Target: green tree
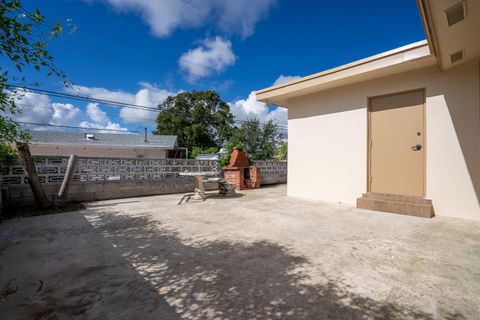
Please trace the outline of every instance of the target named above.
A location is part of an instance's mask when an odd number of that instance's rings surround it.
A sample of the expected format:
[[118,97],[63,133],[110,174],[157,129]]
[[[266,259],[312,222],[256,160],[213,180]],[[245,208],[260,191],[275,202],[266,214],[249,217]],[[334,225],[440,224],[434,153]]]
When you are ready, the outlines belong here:
[[278,126],[275,121],[271,120],[264,124],[261,123],[259,119],[255,118],[243,122],[241,126],[235,129],[229,142],[235,145],[243,145],[247,153],[252,160],[264,160],[271,159],[274,157],[277,146],[281,141],[281,134],[279,133]]
[[198,155],[207,154],[215,154],[219,152],[219,148],[217,147],[213,147],[205,149],[201,149],[197,147],[193,147],[189,155],[190,158],[195,159]]
[[195,147],[203,150],[214,147],[220,147],[227,141],[231,134],[234,122],[234,118],[231,112],[228,104],[221,100],[219,94],[213,91],[194,91],[190,92],[185,92],[169,97],[159,106],[160,112],[157,118],[157,127],[153,134],[164,135],[177,135],[178,139],[179,145],[191,149]]
[[1,61],[0,68],[0,158],[10,157],[12,153],[11,144],[19,135],[24,139],[28,136],[20,131],[18,122],[14,121],[13,116],[21,112],[15,101],[15,96],[21,98],[22,90],[17,90],[18,86],[28,84],[32,86],[38,86],[38,82],[30,82],[24,75],[25,67],[37,71],[45,71],[49,75],[53,74],[62,78],[66,84],[66,79],[63,73],[57,69],[53,63],[53,58],[47,51],[47,39],[62,33],[62,26],[58,23],[50,27],[49,33],[45,34],[40,27],[45,26],[44,19],[37,8],[33,13],[25,10],[19,0],[1,0],[0,5],[0,57]]
[[284,141],[285,142],[282,142],[278,148],[277,147],[275,158],[279,159],[280,160],[287,160],[288,156],[288,142]]

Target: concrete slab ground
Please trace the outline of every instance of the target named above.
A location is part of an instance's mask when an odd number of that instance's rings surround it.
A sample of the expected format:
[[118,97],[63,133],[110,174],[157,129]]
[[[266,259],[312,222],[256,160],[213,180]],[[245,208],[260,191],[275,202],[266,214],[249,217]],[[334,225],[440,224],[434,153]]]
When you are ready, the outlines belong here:
[[193,201],[177,206],[180,194],[104,201],[89,203],[84,211],[8,221],[0,225],[0,318],[5,319],[480,319],[480,223],[465,220],[444,218],[425,219],[356,209],[342,205],[287,198],[284,186],[242,192],[240,196],[231,199],[211,198],[204,202]]

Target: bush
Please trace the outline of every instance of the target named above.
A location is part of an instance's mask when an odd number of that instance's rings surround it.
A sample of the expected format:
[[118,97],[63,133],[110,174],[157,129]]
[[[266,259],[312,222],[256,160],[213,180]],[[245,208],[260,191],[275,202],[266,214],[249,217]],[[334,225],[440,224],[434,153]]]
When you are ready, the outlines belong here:
[[279,160],[287,160],[288,156],[288,142],[282,142],[280,146],[277,148],[275,158],[277,158]]
[[190,157],[191,159],[195,159],[198,155],[203,154],[215,154],[219,152],[219,148],[215,147],[211,147],[206,149],[202,149],[198,147],[193,147],[191,152],[190,153]]

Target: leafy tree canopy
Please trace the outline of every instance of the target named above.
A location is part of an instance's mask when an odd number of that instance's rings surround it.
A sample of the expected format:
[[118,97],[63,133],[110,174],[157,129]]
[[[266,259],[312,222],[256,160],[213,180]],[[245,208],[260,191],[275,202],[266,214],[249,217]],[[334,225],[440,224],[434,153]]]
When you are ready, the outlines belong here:
[[213,147],[205,149],[201,149],[197,147],[193,147],[190,153],[189,154],[190,158],[195,159],[198,155],[207,154],[215,154],[219,152],[219,148],[217,147]]
[[255,118],[246,121],[238,128],[235,129],[229,142],[235,145],[242,145],[249,156],[253,160],[266,160],[274,158],[275,152],[279,143],[281,142],[281,135],[278,130],[278,126],[275,121],[271,120],[264,124],[261,123],[259,119]]
[[44,24],[44,18],[37,8],[33,13],[25,10],[19,0],[1,0],[0,5],[0,121],[0,158],[12,156],[10,145],[19,135],[26,139],[26,134],[21,134],[18,123],[13,120],[12,116],[21,112],[20,108],[16,105],[14,96],[21,97],[22,90],[15,89],[25,83],[31,86],[38,86],[37,82],[28,83],[28,79],[23,75],[24,69],[29,67],[37,71],[45,71],[49,75],[53,74],[63,78],[66,85],[66,79],[62,72],[57,69],[53,63],[53,57],[47,52],[47,39],[62,33],[62,26],[58,23],[49,27],[49,33],[45,34],[40,27]]
[[280,160],[287,160],[288,156],[288,142],[284,141],[285,142],[282,142],[278,148],[277,148],[275,157]]
[[213,91],[193,91],[191,92],[185,92],[169,97],[159,106],[160,112],[157,118],[157,127],[153,134],[164,135],[177,135],[179,144],[190,149],[196,147],[203,150],[214,147],[221,147],[227,140],[231,134],[234,122],[234,118],[231,112],[228,104],[221,100],[219,94]]

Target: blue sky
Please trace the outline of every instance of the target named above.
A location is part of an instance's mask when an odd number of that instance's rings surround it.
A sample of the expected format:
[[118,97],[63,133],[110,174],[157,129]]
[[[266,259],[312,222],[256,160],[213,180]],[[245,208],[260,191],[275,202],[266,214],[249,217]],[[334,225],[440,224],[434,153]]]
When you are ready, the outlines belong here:
[[[184,90],[216,89],[225,101],[231,103],[232,110],[239,120],[256,116],[262,120],[275,119],[282,125],[286,125],[286,109],[266,108],[255,100],[251,92],[271,85],[282,75],[286,77],[304,76],[424,39],[424,34],[415,0],[366,1],[242,0],[85,0],[23,1],[25,9],[31,10],[38,6],[48,22],[60,21],[66,27],[63,37],[50,41],[50,51],[59,66],[77,88],[65,90],[58,79],[31,72],[28,77],[42,82],[42,88],[150,106],[158,104],[168,95]],[[146,126],[153,129],[155,115],[147,111],[115,108],[104,105],[89,105],[85,102],[29,95],[21,103],[43,106],[24,113],[21,120],[55,124],[63,124],[135,130]]]

